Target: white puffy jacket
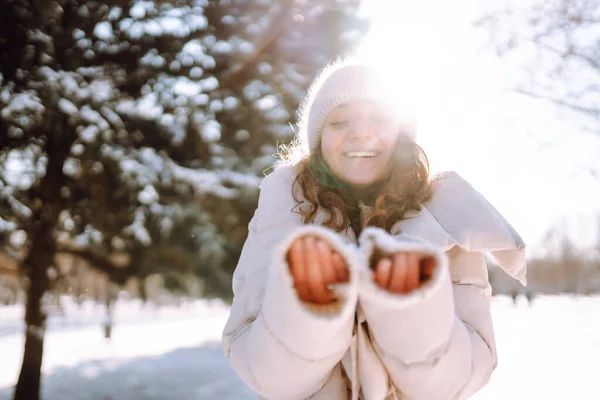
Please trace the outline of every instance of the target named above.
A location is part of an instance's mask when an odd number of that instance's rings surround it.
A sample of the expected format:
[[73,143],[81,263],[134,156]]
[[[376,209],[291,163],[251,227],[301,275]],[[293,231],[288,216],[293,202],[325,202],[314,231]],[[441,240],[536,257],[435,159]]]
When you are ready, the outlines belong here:
[[[238,376],[262,397],[271,400],[316,399],[333,400],[350,399],[381,400],[385,399],[444,400],[468,398],[486,384],[498,363],[489,300],[491,293],[483,252],[489,252],[505,271],[526,285],[525,246],[518,234],[490,203],[454,172],[443,173],[434,179],[432,200],[409,218],[396,224],[390,234],[379,228],[365,228],[358,239],[350,227],[346,233],[336,233],[319,225],[328,216],[320,209],[314,224],[305,225],[296,211],[291,189],[296,175],[294,166],[279,168],[263,180],[257,210],[249,225],[249,234],[233,277],[234,302],[223,335],[224,350]],[[337,287],[343,302],[335,309],[305,306],[297,297],[285,258],[291,241],[308,233],[325,239],[344,256],[350,268],[350,283]],[[438,261],[432,281],[407,295],[393,294],[380,289],[372,282],[367,260],[375,247],[391,252],[409,250],[436,256]]]

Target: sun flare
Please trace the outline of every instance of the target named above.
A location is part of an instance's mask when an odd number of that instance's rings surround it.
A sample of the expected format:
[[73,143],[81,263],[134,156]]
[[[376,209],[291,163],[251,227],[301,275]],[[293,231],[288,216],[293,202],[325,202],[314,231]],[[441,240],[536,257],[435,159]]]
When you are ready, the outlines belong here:
[[[465,102],[470,92],[469,88],[459,91],[455,90],[454,83],[446,81],[454,68],[460,69],[460,62],[450,61],[457,50],[450,47],[449,43],[456,42],[463,33],[458,29],[450,29],[445,19],[461,11],[451,7],[444,13],[431,14],[431,5],[414,2],[397,2],[390,11],[391,2],[372,1],[365,11],[371,18],[372,23],[370,31],[356,51],[356,57],[376,65],[394,92],[397,109],[410,108],[417,122],[417,141],[425,150],[429,157],[433,172],[457,168],[454,159],[460,159],[467,146],[459,140],[450,140],[450,131],[460,131],[458,124],[452,122],[460,117],[455,108]],[[448,99],[452,99],[452,106],[448,106]]]

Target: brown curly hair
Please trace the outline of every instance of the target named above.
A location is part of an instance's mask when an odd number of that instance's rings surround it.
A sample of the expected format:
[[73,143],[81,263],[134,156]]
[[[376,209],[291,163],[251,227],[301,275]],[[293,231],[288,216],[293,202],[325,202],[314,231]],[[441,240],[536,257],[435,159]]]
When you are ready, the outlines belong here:
[[423,149],[417,144],[410,140],[400,136],[395,149],[394,162],[391,173],[385,181],[374,184],[368,188],[365,202],[371,205],[372,211],[362,224],[359,203],[356,194],[348,183],[337,178],[324,160],[319,146],[312,154],[308,154],[299,141],[288,147],[284,147],[283,162],[295,165],[298,172],[293,184],[292,192],[297,204],[294,210],[300,213],[305,224],[312,223],[319,207],[329,212],[329,218],[322,224],[339,232],[352,228],[357,235],[368,225],[382,228],[389,232],[395,223],[406,218],[405,214],[410,210],[420,211],[422,205],[432,198],[429,162]]

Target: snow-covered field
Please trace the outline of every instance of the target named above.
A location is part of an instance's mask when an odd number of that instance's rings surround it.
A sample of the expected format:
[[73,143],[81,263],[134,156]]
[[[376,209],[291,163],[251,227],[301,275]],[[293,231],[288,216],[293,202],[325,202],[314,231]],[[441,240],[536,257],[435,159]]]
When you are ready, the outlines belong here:
[[[179,308],[167,307],[157,310],[134,301],[117,302],[113,339],[107,343],[102,332],[103,306],[87,303],[80,309],[67,302],[64,316],[56,315],[51,316],[45,344],[43,394],[46,400],[62,399],[66,400],[177,399],[254,399],[253,393],[238,380],[222,354],[219,335],[227,317],[227,308],[219,303],[199,301]],[[600,399],[600,297],[574,298],[565,297],[539,297],[530,308],[521,300],[516,306],[506,297],[494,298],[493,307],[500,363],[489,385],[475,396],[475,400],[538,399]],[[10,399],[18,375],[24,339],[20,336],[22,307],[0,307],[0,400]]]

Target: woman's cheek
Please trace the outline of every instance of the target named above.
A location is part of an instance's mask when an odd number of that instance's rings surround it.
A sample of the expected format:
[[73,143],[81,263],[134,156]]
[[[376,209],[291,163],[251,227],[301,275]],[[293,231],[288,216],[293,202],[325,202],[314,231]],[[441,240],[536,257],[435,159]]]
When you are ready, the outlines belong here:
[[382,137],[388,146],[388,148],[394,147],[396,144],[398,140],[400,135],[398,131],[394,129],[394,130],[389,129],[383,132],[382,133]]
[[336,131],[325,130],[322,135],[322,145],[321,147],[322,153],[326,161],[331,159],[341,145],[343,141],[343,133]]

